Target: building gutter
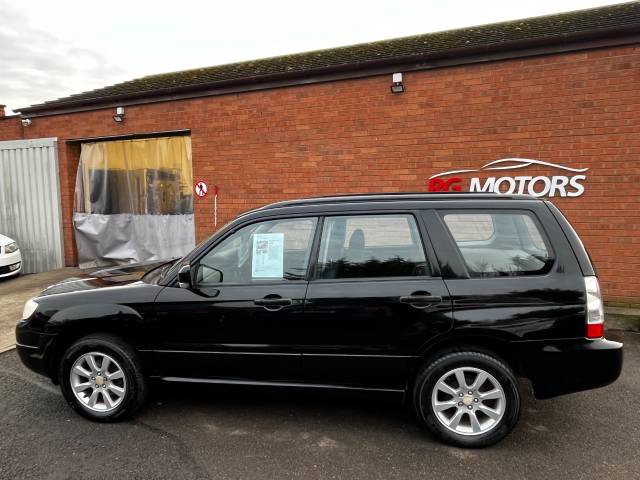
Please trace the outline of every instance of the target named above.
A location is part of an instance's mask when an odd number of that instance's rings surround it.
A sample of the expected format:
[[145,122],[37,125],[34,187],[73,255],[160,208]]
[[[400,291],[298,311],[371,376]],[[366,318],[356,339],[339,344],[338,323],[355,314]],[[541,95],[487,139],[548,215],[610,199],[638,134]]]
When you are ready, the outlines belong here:
[[128,133],[130,134],[90,137],[73,138],[65,140],[65,143],[72,144],[90,143],[95,142],[130,140],[179,136],[187,136],[191,134],[191,129],[183,129],[181,130],[159,131],[150,132]]
[[49,106],[45,104],[19,109],[21,117],[31,118],[80,112],[120,106],[142,105],[146,104],[254,91],[376,76],[398,71],[409,72],[512,59],[629,45],[640,43],[640,26],[636,25],[556,36],[475,47],[454,49],[427,55],[415,55],[361,62],[290,72],[233,79],[201,84],[166,88],[120,95],[82,99]]

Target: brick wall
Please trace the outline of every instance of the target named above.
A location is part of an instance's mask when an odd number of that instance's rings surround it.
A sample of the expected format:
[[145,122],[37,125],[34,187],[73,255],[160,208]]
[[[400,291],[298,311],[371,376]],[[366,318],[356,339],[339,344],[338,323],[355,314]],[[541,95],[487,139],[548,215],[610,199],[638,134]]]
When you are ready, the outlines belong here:
[[[640,196],[636,190],[640,177],[640,45],[465,66],[404,74],[406,92],[397,96],[389,93],[390,75],[360,79],[126,108],[126,122],[114,124],[111,109],[33,119],[33,124],[24,131],[28,138],[57,136],[60,140],[60,162],[67,263],[75,263],[71,224],[73,184],[80,149],[65,144],[63,139],[180,129],[192,130],[194,178],[220,186],[218,227],[242,211],[273,201],[306,196],[361,192],[425,191],[429,175],[454,168],[475,168],[494,159],[509,157],[535,158],[588,169],[584,196],[554,200],[576,227],[599,268],[606,298],[623,302],[640,302]],[[197,241],[214,232],[212,195],[195,201]]]
[[[22,138],[22,127],[19,116],[8,116],[0,115],[0,141],[7,140],[14,140]],[[4,109],[1,111],[4,112]]]

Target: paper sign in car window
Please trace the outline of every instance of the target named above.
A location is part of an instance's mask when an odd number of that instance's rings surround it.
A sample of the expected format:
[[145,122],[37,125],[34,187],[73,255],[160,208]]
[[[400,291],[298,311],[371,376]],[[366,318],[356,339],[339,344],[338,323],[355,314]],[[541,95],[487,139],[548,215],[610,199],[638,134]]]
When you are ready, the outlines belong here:
[[284,250],[284,233],[270,233],[266,234],[254,234],[253,239],[252,274],[252,278],[283,278],[284,274],[283,270]]

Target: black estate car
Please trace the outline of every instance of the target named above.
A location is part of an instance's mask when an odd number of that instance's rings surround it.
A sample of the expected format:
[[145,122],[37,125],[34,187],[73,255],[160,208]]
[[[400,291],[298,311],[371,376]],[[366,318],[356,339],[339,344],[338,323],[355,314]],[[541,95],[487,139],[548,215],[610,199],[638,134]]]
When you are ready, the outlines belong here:
[[69,405],[89,419],[111,422],[132,414],[143,405],[149,380],[396,392],[413,403],[419,421],[442,442],[475,448],[498,442],[514,428],[521,410],[517,375],[528,378],[538,399],[609,385],[621,374],[623,345],[603,338],[603,309],[595,268],[577,235],[560,211],[550,202],[525,196],[482,194],[390,194],[315,198],[271,204],[240,216],[181,259],[109,269],[53,285],[28,302],[16,329],[17,349],[24,364],[59,384]]

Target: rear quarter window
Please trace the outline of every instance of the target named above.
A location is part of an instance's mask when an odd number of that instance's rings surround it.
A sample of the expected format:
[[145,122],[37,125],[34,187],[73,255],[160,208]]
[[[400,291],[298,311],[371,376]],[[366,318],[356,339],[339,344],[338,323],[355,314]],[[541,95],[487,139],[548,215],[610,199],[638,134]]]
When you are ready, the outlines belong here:
[[488,277],[534,275],[545,274],[550,270],[554,260],[552,251],[536,218],[529,212],[452,212],[443,214],[444,222],[459,250],[471,277]]

